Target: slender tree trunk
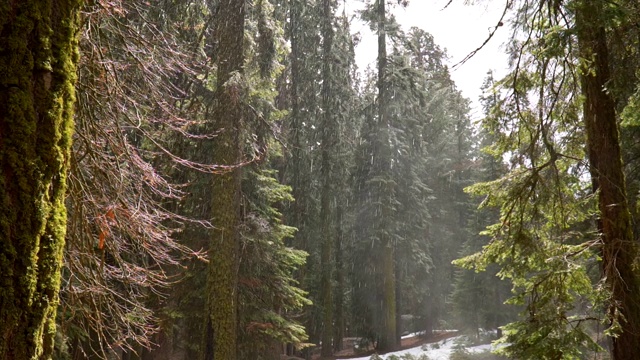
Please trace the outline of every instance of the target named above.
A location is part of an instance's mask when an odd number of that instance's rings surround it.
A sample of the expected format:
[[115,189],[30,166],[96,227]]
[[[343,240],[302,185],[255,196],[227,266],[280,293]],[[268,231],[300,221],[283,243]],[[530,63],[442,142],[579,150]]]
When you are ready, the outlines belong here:
[[[291,165],[290,171],[291,175],[292,194],[295,200],[293,205],[291,225],[298,228],[295,247],[304,250],[308,250],[306,239],[305,227],[303,223],[306,205],[305,199],[307,195],[303,177],[303,172],[305,155],[303,139],[303,121],[300,100],[301,93],[300,86],[303,80],[301,75],[302,59],[303,55],[301,49],[301,15],[302,9],[305,5],[299,0],[290,0],[290,30],[291,52],[291,120],[290,129],[292,140]],[[300,270],[299,278],[304,279],[304,273],[305,265]]]
[[322,338],[321,356],[329,358],[332,354],[333,346],[332,342],[333,336],[333,301],[332,282],[333,264],[331,260],[334,239],[333,218],[331,214],[331,204],[333,197],[332,185],[334,177],[332,167],[335,138],[337,134],[335,123],[335,111],[331,91],[332,76],[331,72],[333,37],[332,18],[333,20],[332,0],[323,0],[323,58],[322,106],[324,110],[322,121],[322,152],[321,159],[322,189],[320,205],[321,231],[323,239],[321,250],[321,273],[322,329],[321,340]]
[[576,10],[576,26],[581,57],[583,62],[582,71],[583,93],[585,97],[584,108],[584,117],[587,135],[587,148],[594,188],[598,193],[600,216],[599,224],[603,239],[602,256],[603,274],[612,295],[611,317],[620,323],[621,333],[612,340],[612,359],[617,360],[626,360],[637,359],[640,352],[640,282],[633,264],[638,255],[638,244],[634,238],[630,214],[625,192],[625,183],[614,100],[605,88],[610,79],[606,35],[601,16],[604,9],[604,1],[582,0]]
[[[311,241],[306,219],[310,216],[309,211],[311,201],[309,199],[310,186],[309,181],[309,157],[304,124],[305,120],[305,113],[304,108],[308,106],[308,99],[304,98],[304,86],[309,85],[309,79],[305,77],[305,51],[308,47],[304,46],[307,39],[305,35],[305,20],[304,15],[311,6],[307,1],[299,0],[289,0],[289,36],[291,44],[290,65],[290,107],[289,136],[291,140],[291,152],[287,159],[285,174],[290,174],[290,184],[292,188],[292,195],[295,200],[286,213],[289,219],[288,223],[298,229],[290,244],[296,248],[311,253]],[[320,340],[319,322],[310,307],[305,307],[302,321],[309,336],[309,340],[313,342]],[[315,256],[308,256],[304,265],[299,267],[294,277],[303,285],[307,280],[307,269],[315,269]],[[308,356],[311,348],[305,348],[302,352]],[[312,292],[311,297],[315,296]]]
[[[212,188],[212,217],[215,228],[209,252],[208,293],[208,312],[204,358],[208,360],[235,360],[237,355],[237,296],[238,254],[241,193],[241,170],[237,168],[214,176]],[[217,20],[214,34],[217,60],[217,85],[213,124],[220,132],[214,140],[212,157],[215,163],[222,165],[238,165],[241,160],[241,137],[244,119],[242,105],[241,76],[244,62],[243,45],[245,14],[245,1],[237,0],[219,0],[217,7]]]
[[74,115],[76,70],[78,58],[77,34],[80,0],[32,0],[10,1],[0,1],[0,359],[46,359],[51,357],[56,328],[55,321],[60,283],[60,273],[66,228],[66,212],[64,200]]
[[377,164],[373,175],[378,177],[377,199],[381,208],[381,219],[378,232],[377,252],[380,259],[378,266],[380,266],[378,282],[378,291],[380,291],[380,312],[374,315],[380,317],[380,321],[378,349],[382,351],[388,351],[396,348],[396,307],[394,263],[394,252],[395,248],[390,239],[389,221],[391,204],[390,165],[391,160],[389,136],[388,94],[386,80],[387,62],[386,39],[386,0],[378,0],[377,4],[378,26],[378,116],[376,152]]
[[401,284],[401,276],[402,272],[399,270],[401,258],[400,260],[398,252],[396,250],[394,260],[395,282],[395,299],[396,303],[395,310],[395,340],[397,345],[401,345],[402,337],[402,329],[403,325],[402,318],[402,312],[401,291],[402,293]]
[[335,353],[343,349],[343,343],[345,326],[344,313],[344,291],[345,287],[344,270],[342,249],[343,239],[343,221],[342,208],[344,205],[341,200],[338,200],[336,212],[336,242],[335,247],[336,267],[335,311],[335,315],[334,338],[333,343]]
[[378,350],[385,352],[397,349],[396,332],[396,320],[395,299],[396,291],[395,286],[393,249],[389,247],[382,255],[380,266],[381,266],[381,306],[382,308],[380,314],[374,314],[374,316],[380,316],[382,322],[379,336]]

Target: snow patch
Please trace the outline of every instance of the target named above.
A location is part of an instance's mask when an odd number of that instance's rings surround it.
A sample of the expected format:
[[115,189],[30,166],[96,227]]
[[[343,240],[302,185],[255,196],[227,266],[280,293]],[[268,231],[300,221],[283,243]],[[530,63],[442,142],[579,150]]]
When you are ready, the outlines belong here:
[[[464,336],[459,336],[457,337],[449,338],[436,343],[426,344],[413,348],[403,350],[386,354],[381,356],[382,359],[388,359],[391,355],[400,356],[407,354],[410,354],[417,358],[422,355],[427,355],[430,360],[448,360],[457,344],[463,340]],[[491,344],[485,344],[477,346],[467,347],[466,348],[469,352],[474,353],[487,351],[491,351],[493,348]],[[350,360],[369,360],[371,356],[367,356],[365,357],[356,358]]]

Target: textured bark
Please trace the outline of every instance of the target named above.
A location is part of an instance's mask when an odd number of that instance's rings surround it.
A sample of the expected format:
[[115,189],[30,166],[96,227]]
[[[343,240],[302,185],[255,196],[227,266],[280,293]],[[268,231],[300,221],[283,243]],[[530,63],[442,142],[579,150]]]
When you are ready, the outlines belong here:
[[601,16],[604,9],[604,1],[585,0],[580,2],[576,12],[576,25],[581,58],[583,59],[582,75],[583,93],[585,98],[584,109],[584,117],[587,135],[587,150],[590,163],[594,189],[598,191],[600,218],[599,224],[603,239],[602,256],[603,274],[612,295],[611,315],[619,321],[621,326],[621,333],[612,340],[612,359],[617,360],[625,360],[636,359],[640,353],[640,283],[634,264],[638,254],[638,243],[634,239],[630,214],[625,191],[625,182],[620,150],[619,133],[615,111],[615,102],[605,88],[610,79],[606,35]]
[[335,149],[334,142],[337,132],[335,121],[335,108],[331,92],[332,76],[331,72],[333,37],[332,21],[333,17],[332,6],[332,0],[323,0],[323,59],[322,106],[324,110],[322,121],[322,153],[321,158],[322,190],[320,204],[321,232],[323,239],[321,249],[321,280],[322,332],[321,336],[322,342],[321,357],[331,357],[333,348],[332,342],[333,336],[333,302],[332,275],[333,265],[331,258],[335,234],[332,227],[331,202],[333,197],[332,184],[334,180],[332,166],[334,160],[332,154]]
[[380,314],[382,322],[379,337],[378,348],[381,352],[385,352],[395,350],[398,346],[396,339],[396,295],[394,267],[394,252],[392,248],[388,247],[386,252],[382,254],[381,264],[378,264],[382,267],[381,280],[381,297],[381,304],[382,310]]
[[75,100],[76,65],[78,58],[76,34],[80,4],[80,0],[32,0],[6,1],[0,3],[0,359],[25,359],[50,358],[53,348],[55,324],[66,223],[64,199],[73,124],[73,111]]
[[[204,358],[210,360],[234,360],[237,356],[237,291],[239,228],[240,219],[241,171],[238,167],[214,177],[212,189],[212,219],[215,229],[209,252],[208,293],[208,309],[209,315],[206,326],[207,331]],[[241,163],[241,135],[244,123],[241,96],[241,78],[244,60],[243,45],[245,14],[245,1],[231,0],[220,0],[218,4],[215,37],[217,72],[217,84],[213,124],[220,134],[214,139],[213,160],[216,164],[233,166]]]

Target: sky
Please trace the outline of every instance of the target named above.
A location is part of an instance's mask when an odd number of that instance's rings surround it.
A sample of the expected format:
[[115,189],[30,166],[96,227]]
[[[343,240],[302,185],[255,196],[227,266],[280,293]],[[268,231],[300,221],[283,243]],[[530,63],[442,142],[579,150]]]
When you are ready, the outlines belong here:
[[[491,0],[475,1],[479,4],[465,5],[465,0],[454,0],[446,7],[448,0],[410,0],[408,8],[397,6],[391,9],[400,24],[406,31],[414,25],[432,34],[436,43],[448,53],[452,78],[465,97],[473,102],[471,115],[474,119],[480,117],[478,99],[481,94],[480,88],[488,70],[493,70],[497,77],[506,74],[507,60],[503,46],[509,36],[509,26],[501,26],[488,44],[467,62],[453,69],[453,65],[459,62],[474,50],[482,45],[489,35],[490,29],[496,26],[504,9],[505,0]],[[351,31],[362,33],[362,40],[356,51],[357,62],[362,70],[376,61],[377,41],[366,24],[353,22]],[[363,0],[348,0],[349,6],[355,9],[363,6]]]

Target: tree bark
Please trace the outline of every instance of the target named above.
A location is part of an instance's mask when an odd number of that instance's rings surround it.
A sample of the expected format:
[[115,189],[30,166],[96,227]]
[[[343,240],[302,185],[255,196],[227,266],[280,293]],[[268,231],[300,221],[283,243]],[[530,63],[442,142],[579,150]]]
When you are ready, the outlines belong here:
[[76,66],[78,59],[77,32],[80,0],[22,0],[18,1],[1,1],[0,7],[0,359],[45,359],[51,357],[56,328],[55,321],[60,283],[60,273],[66,228],[66,212],[64,200],[72,134],[75,97]]
[[345,336],[344,303],[344,295],[345,281],[343,259],[343,229],[343,219],[342,208],[344,207],[344,203],[339,199],[338,201],[336,212],[336,238],[335,251],[336,263],[335,267],[336,275],[335,304],[335,313],[334,340],[333,338],[334,351],[337,352],[343,349],[343,340]]
[[620,335],[612,339],[612,358],[616,360],[625,360],[636,359],[640,351],[640,282],[633,265],[638,255],[638,245],[634,238],[630,214],[625,191],[625,182],[620,150],[619,133],[615,111],[615,102],[605,88],[610,79],[608,52],[604,22],[601,16],[605,7],[603,1],[582,0],[576,10],[576,26],[582,66],[581,71],[584,98],[584,118],[587,136],[587,151],[591,167],[591,174],[594,188],[598,193],[600,217],[599,225],[602,236],[602,257],[603,275],[612,296],[610,314],[615,321],[619,321],[621,329]]
[[237,356],[237,291],[239,226],[241,218],[241,169],[236,167],[241,162],[241,137],[244,119],[242,105],[242,74],[244,61],[243,46],[245,15],[245,1],[233,0],[220,0],[217,6],[217,20],[214,34],[217,60],[217,87],[215,95],[216,102],[213,115],[213,124],[219,132],[214,140],[213,153],[213,161],[217,164],[235,167],[214,177],[212,188],[212,220],[215,227],[214,234],[209,251],[208,292],[208,313],[204,357],[208,360],[234,360]]

